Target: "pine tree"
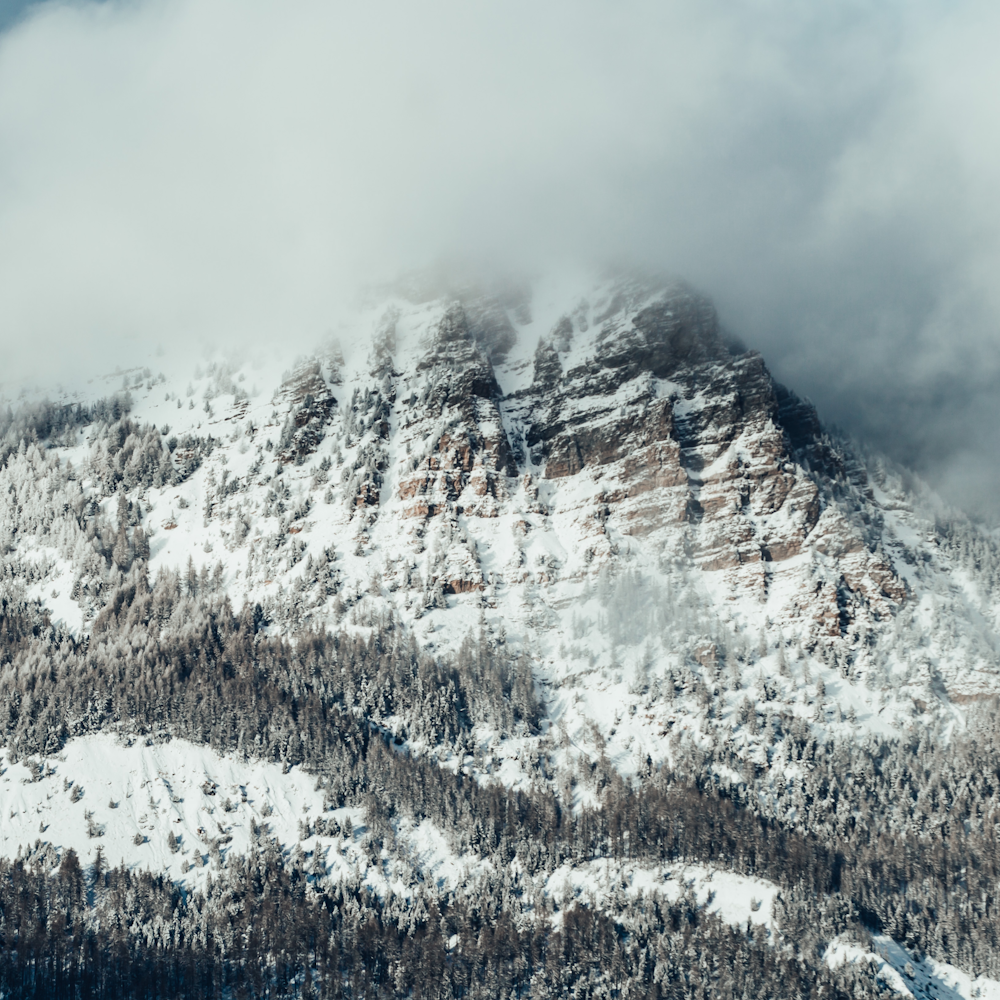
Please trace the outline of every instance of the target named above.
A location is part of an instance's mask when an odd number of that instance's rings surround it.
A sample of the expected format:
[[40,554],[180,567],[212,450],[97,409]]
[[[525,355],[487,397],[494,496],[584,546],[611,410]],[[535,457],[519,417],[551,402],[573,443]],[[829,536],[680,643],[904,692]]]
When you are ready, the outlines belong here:
[[149,543],[145,533],[140,525],[133,530],[133,546],[135,559],[143,562],[148,561],[150,553]]
[[131,563],[128,540],[124,524],[121,524],[118,530],[112,553],[112,558],[114,562],[123,572],[127,570]]

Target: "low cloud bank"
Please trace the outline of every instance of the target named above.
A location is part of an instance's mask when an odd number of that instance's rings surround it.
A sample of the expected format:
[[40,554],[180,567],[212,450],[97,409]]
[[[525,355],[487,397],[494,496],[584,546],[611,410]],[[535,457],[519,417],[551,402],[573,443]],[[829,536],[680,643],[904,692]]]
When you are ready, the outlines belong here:
[[279,338],[307,345],[323,337],[358,284],[446,258],[521,273],[567,264],[628,263],[683,275],[716,299],[724,321],[829,418],[911,464],[965,505],[1000,512],[1000,293],[994,276],[1000,272],[1000,137],[993,108],[1000,72],[989,45],[1000,29],[1000,11],[983,3],[842,4],[827,9],[785,1],[686,5],[580,3],[471,5],[456,2],[333,4],[311,0],[138,0],[138,2],[36,4],[0,36],[0,331],[4,380],[60,378],[125,362],[151,345],[196,352],[207,342],[250,347]]

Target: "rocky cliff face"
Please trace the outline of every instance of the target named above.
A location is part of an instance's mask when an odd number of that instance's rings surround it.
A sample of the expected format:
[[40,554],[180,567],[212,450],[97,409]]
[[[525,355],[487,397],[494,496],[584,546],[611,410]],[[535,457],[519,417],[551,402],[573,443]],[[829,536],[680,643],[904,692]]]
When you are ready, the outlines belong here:
[[[501,514],[532,513],[531,529],[556,535],[564,555],[557,567],[546,567],[545,582],[586,577],[614,561],[625,540],[685,559],[737,599],[756,602],[810,646],[837,638],[855,642],[877,622],[892,617],[908,598],[908,589],[880,545],[881,524],[865,471],[826,438],[812,407],[775,382],[758,354],[733,350],[722,339],[714,310],[708,302],[682,287],[650,288],[623,282],[560,317],[534,348],[530,381],[505,393],[500,384],[519,381],[509,365],[493,365],[461,303],[450,304],[430,329],[429,342],[393,375],[391,389],[400,451],[388,503],[399,501],[403,518],[497,517]],[[451,591],[482,588],[481,568],[472,566],[472,579],[444,583]],[[495,575],[498,587],[531,578],[515,571]]]
[[[768,745],[767,726],[849,727],[896,732],[914,720],[955,719],[956,706],[1000,691],[1000,550],[992,534],[974,526],[877,458],[857,454],[825,433],[813,407],[773,380],[762,358],[724,337],[711,303],[684,286],[619,278],[510,291],[386,295],[340,332],[341,345],[300,363],[277,384],[247,395],[237,367],[214,366],[191,383],[136,384],[130,425],[65,444],[62,460],[123,465],[125,494],[150,540],[150,571],[217,566],[235,605],[259,603],[272,631],[337,624],[368,631],[390,616],[427,648],[448,652],[475,631],[530,657],[549,720],[578,744],[609,755],[625,772],[669,755],[678,732],[724,735],[749,756]],[[34,557],[37,594],[74,628],[87,631],[99,609],[86,601],[91,570],[69,568],[87,548],[68,526],[50,562]],[[17,504],[3,514],[7,538],[32,538],[21,484]],[[112,473],[96,472],[78,486],[82,502],[113,507],[99,484]],[[141,450],[155,475],[128,471]],[[765,719],[764,730],[745,723],[748,703]],[[115,452],[101,434],[125,441]]]

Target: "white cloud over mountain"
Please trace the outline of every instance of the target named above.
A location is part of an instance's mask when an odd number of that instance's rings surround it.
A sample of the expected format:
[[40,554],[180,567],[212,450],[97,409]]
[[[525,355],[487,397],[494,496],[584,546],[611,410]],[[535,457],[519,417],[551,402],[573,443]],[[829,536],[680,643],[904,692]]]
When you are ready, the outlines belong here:
[[56,369],[61,376],[158,343],[196,350],[207,340],[244,344],[278,338],[313,343],[328,330],[356,284],[440,259],[522,270],[611,258],[683,274],[717,298],[725,321],[766,354],[779,374],[816,399],[823,412],[941,478],[975,502],[994,492],[998,304],[991,279],[1000,249],[1000,204],[995,193],[998,141],[991,108],[997,72],[988,44],[998,15],[984,4],[843,5],[831,10],[785,3],[607,6],[599,3],[474,7],[454,3],[349,5],[206,1],[38,5],[0,38],[0,328],[8,380]]

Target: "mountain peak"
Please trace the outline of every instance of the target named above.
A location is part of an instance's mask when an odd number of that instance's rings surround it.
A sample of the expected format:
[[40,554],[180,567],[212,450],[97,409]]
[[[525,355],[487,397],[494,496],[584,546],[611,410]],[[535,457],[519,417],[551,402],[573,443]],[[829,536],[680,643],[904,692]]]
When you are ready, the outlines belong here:
[[[100,490],[125,488],[150,539],[150,572],[218,563],[234,604],[261,603],[273,630],[293,630],[305,623],[336,627],[350,606],[389,610],[433,648],[455,648],[475,623],[504,633],[509,644],[531,652],[539,677],[560,684],[572,673],[638,672],[649,644],[659,672],[672,663],[711,677],[726,663],[747,683],[755,662],[774,668],[773,636],[812,672],[837,664],[845,697],[875,730],[897,715],[867,708],[872,691],[893,690],[904,714],[999,688],[995,610],[986,597],[953,590],[955,564],[938,543],[915,558],[913,540],[937,529],[926,503],[883,466],[871,467],[825,432],[813,406],[774,380],[760,354],[733,346],[710,301],[682,283],[617,275],[584,281],[554,278],[519,287],[447,286],[433,294],[394,290],[368,303],[338,334],[348,353],[329,347],[296,365],[274,389],[248,395],[239,366],[215,364],[189,382],[136,381],[127,427],[105,407],[104,425],[79,430],[65,457],[86,464],[102,454],[99,477],[74,481],[88,504],[102,504]],[[643,580],[647,617],[628,638],[606,632],[595,587],[626,579]],[[898,629],[940,651],[926,671],[896,684]],[[953,636],[928,636],[917,609],[930,593],[964,623]],[[699,604],[704,621],[655,626],[658,601],[672,605],[681,593]],[[82,596],[77,629],[88,630],[100,603]],[[589,634],[585,670],[571,632]],[[783,680],[792,701],[805,681]]]

